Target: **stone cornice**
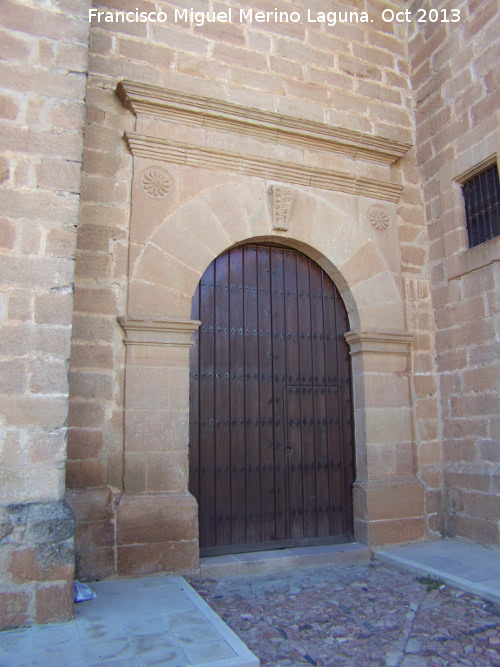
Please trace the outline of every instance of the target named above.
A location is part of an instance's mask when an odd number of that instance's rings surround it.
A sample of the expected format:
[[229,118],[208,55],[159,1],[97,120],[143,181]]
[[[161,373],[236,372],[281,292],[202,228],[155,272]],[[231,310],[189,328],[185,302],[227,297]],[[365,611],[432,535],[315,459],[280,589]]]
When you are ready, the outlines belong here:
[[199,146],[148,136],[126,131],[125,137],[132,154],[141,157],[194,167],[199,167],[252,176],[294,184],[336,191],[398,203],[403,186],[390,182],[361,177],[345,172],[322,169],[301,164],[295,164],[242,153],[236,153],[208,146]]
[[383,332],[363,331],[358,330],[346,332],[345,338],[350,347],[350,353],[352,356],[363,353],[378,354],[401,355],[408,355],[410,351],[410,347],[413,337],[413,333],[403,332]]
[[116,318],[126,333],[124,341],[127,345],[147,345],[183,347],[189,347],[192,345],[191,336],[197,330],[200,325],[200,321],[185,319],[161,318],[135,318],[127,315]]
[[249,135],[265,141],[317,150],[328,151],[355,159],[386,165],[391,164],[401,157],[411,148],[411,144],[396,141],[322,123],[240,105],[216,99],[161,88],[145,84],[123,80],[117,84],[116,92],[123,104],[135,114],[142,113],[169,121],[183,122],[217,130]]

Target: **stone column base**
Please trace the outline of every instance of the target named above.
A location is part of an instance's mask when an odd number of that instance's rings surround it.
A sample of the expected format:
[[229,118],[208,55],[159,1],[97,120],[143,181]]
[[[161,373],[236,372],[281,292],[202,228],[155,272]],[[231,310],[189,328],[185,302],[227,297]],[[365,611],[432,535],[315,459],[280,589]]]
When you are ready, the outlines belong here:
[[80,581],[99,581],[115,574],[115,517],[116,507],[119,501],[119,492],[109,487],[88,489],[68,489],[66,495],[66,499],[73,509],[77,524],[75,534],[75,562],[76,578]]
[[0,570],[2,574],[0,593],[0,631],[32,625],[66,621],[73,617],[74,543],[75,520],[70,506],[64,501],[48,502],[38,502],[8,505],[0,509]]
[[421,483],[414,477],[399,478],[378,480],[359,480],[355,482],[353,489],[355,518],[354,527],[356,540],[371,547],[406,543],[420,540],[425,538],[425,528],[424,489]]
[[116,517],[117,543],[117,575],[145,575],[164,572],[192,573],[199,570],[198,514],[197,502],[191,494],[185,491],[175,492],[130,494],[125,492],[120,500]]

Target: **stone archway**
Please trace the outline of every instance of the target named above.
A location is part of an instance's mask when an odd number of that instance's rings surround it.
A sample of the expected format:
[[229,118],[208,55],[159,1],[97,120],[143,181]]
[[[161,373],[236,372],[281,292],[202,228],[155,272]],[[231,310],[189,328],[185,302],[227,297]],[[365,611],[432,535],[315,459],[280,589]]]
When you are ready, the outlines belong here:
[[236,181],[217,187],[212,187],[178,207],[168,215],[138,215],[131,227],[131,264],[129,268],[129,313],[151,317],[163,317],[167,311],[176,317],[189,318],[192,295],[203,272],[213,259],[232,246],[251,241],[280,241],[305,252],[329,273],[340,291],[349,313],[352,329],[377,330],[383,321],[386,328],[397,331],[404,329],[404,308],[396,280],[387,263],[353,216],[354,210],[347,211],[306,188],[297,188],[287,231],[273,231],[267,183],[260,181]]
[[161,211],[148,217],[134,209],[131,230],[128,315],[119,319],[126,332],[127,355],[125,389],[125,491],[117,513],[118,573],[195,569],[198,561],[197,505],[188,491],[188,382],[190,337],[200,323],[190,320],[191,300],[203,272],[214,258],[232,246],[251,241],[273,241],[303,250],[322,267],[337,285],[349,314],[352,329],[346,337],[352,350],[357,470],[359,476],[354,486],[354,515],[355,539],[372,545],[403,542],[424,537],[423,489],[414,475],[412,413],[408,377],[408,359],[411,334],[405,333],[403,304],[397,282],[381,253],[364,233],[351,211],[336,205],[309,188],[297,188],[286,230],[275,230],[266,182],[232,176],[222,185],[208,187],[163,217]]

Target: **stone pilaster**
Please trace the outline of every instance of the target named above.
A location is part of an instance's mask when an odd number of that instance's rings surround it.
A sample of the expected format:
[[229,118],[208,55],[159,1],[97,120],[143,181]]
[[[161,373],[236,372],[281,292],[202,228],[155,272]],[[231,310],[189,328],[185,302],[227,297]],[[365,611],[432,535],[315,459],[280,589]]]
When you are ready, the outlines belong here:
[[189,474],[188,461],[189,353],[191,337],[201,323],[192,320],[165,318],[139,319],[127,316],[118,318],[125,332],[126,355],[125,388],[124,492],[117,510],[117,574],[147,574],[163,571],[187,571],[198,567],[198,544],[197,503],[188,491]]
[[357,480],[354,487],[355,538],[372,546],[401,543],[425,538],[424,510],[424,489],[415,476],[413,422],[408,372],[408,364],[412,334],[400,332],[383,332],[351,331],[345,336],[350,348],[354,393],[357,460]]

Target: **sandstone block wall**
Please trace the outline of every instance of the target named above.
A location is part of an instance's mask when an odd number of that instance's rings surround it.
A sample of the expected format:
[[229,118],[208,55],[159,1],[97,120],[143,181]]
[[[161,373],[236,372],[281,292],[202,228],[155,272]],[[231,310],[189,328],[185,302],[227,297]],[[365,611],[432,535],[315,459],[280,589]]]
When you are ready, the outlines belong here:
[[[489,157],[500,155],[500,82],[498,74],[498,59],[500,52],[500,9],[497,2],[462,2],[452,4],[461,11],[461,24],[430,24],[415,31],[409,42],[412,81],[415,94],[418,156],[425,203],[425,215],[429,239],[429,267],[436,328],[436,350],[439,375],[439,436],[442,440],[445,497],[444,518],[446,532],[489,545],[500,546],[500,439],[499,420],[500,396],[500,320],[499,313],[500,263],[500,238],[468,250],[463,197],[459,181],[461,176]],[[413,8],[447,8],[447,2],[412,3]]]
[[[133,174],[150,164],[137,158],[135,168],[122,134],[134,131],[181,141],[209,141],[226,150],[241,150],[323,168],[353,171],[353,162],[341,156],[247,141],[233,135],[204,135],[201,130],[141,114],[136,118],[114,94],[118,81],[125,79],[369,133],[408,144],[414,143],[413,95],[410,84],[405,25],[380,20],[382,8],[400,9],[398,3],[361,2],[356,9],[370,11],[374,24],[337,24],[334,29],[322,24],[265,23],[191,24],[114,24],[92,21],[90,43],[90,61],[82,183],[81,217],[78,235],[73,335],[71,359],[71,393],[68,452],[68,497],[78,516],[77,541],[77,570],[82,578],[112,575],[118,565],[116,509],[127,482],[131,488],[144,477],[145,487],[163,489],[165,482],[158,479],[158,465],[147,482],[148,459],[132,451],[123,458],[124,372],[125,357],[124,334],[116,319],[132,307],[161,317],[173,314],[158,312],[165,290],[154,285],[172,280],[171,304],[178,317],[188,317],[192,288],[214,255],[202,229],[192,232],[201,212],[189,213],[189,202],[206,190],[202,211],[211,219],[210,189],[236,179],[213,171],[170,168],[177,186],[167,201],[157,203],[132,192]],[[401,475],[416,471],[424,487],[428,534],[438,534],[441,484],[432,313],[426,266],[427,241],[415,149],[392,167],[356,160],[357,175],[398,182],[405,187],[393,214],[394,228],[375,236],[405,306],[402,321],[398,313],[383,328],[415,331],[408,370],[411,404],[404,455],[390,436],[378,436],[369,454],[371,462],[387,453],[393,473]],[[164,252],[148,249],[151,256],[128,294],[128,276],[137,271],[134,263],[144,239],[129,237],[131,196],[140,214],[151,229],[184,202],[183,234],[165,238]],[[208,3],[107,0],[98,6],[108,10],[166,11],[171,17],[175,8],[209,9]],[[306,12],[302,3],[274,3],[263,1],[257,9]],[[238,238],[239,210],[235,205],[229,238]],[[311,224],[310,246],[321,248],[322,242]],[[373,301],[374,318],[378,296],[371,295],[368,279],[364,299]],[[241,7],[225,0],[217,5],[218,11]],[[252,203],[247,194],[241,203],[249,216]],[[160,443],[146,443],[158,460]],[[184,451],[173,468],[185,468]],[[346,252],[356,254],[348,233]],[[360,212],[354,198],[346,210]],[[328,192],[328,200],[334,203],[339,195]],[[179,259],[187,246],[190,259]],[[415,427],[417,414],[422,416],[422,426]],[[353,10],[351,2],[337,9]],[[165,472],[165,480],[173,475],[171,468]],[[362,205],[365,216],[370,200]],[[390,539],[397,539],[397,525]],[[351,268],[360,262],[353,258]]]
[[[334,278],[346,302],[351,323],[358,479],[355,491],[356,537],[375,545],[456,534],[490,545],[499,545],[499,240],[468,251],[459,176],[500,150],[498,98],[499,12],[497,1],[459,1],[460,23],[399,24],[380,20],[383,8],[401,9],[400,3],[371,0],[336,5],[336,11],[369,11],[373,24],[239,23],[217,24],[87,23],[90,0],[4,0],[0,6],[0,258],[1,264],[0,449],[0,616],[5,627],[63,619],[71,613],[69,582],[73,575],[72,516],[63,500],[66,476],[67,497],[76,518],[76,572],[81,579],[197,567],[197,507],[187,492],[188,351],[191,296],[207,264],[230,245],[251,239],[280,240],[311,254]],[[316,121],[413,147],[391,165],[308,145],[272,142],[223,127],[212,129],[137,109],[116,85],[123,80],[285,115],[302,123]],[[258,155],[271,176],[171,161],[157,146],[171,140],[204,147],[215,155]],[[268,201],[269,181],[287,182],[282,165],[295,169],[296,196],[288,230],[275,230]],[[175,8],[210,9],[208,1],[103,0],[94,4],[105,10],[174,12]],[[353,174],[363,194],[304,185],[296,174],[315,169]],[[145,191],[140,175],[157,167],[169,171],[169,197],[156,199]],[[402,187],[401,196],[383,201],[366,190],[369,179]],[[259,0],[258,10],[306,13],[303,3]],[[412,2],[409,9],[450,8],[447,2]],[[215,9],[238,11],[241,3],[221,0]],[[308,0],[307,7],[324,11],[323,3]]]
[[6,0],[0,4],[0,318],[0,514],[0,628],[69,619],[72,614],[73,545],[74,521],[70,508],[64,503],[69,361],[72,313],[75,245],[78,219],[89,27],[86,18],[87,2],[46,2]]

